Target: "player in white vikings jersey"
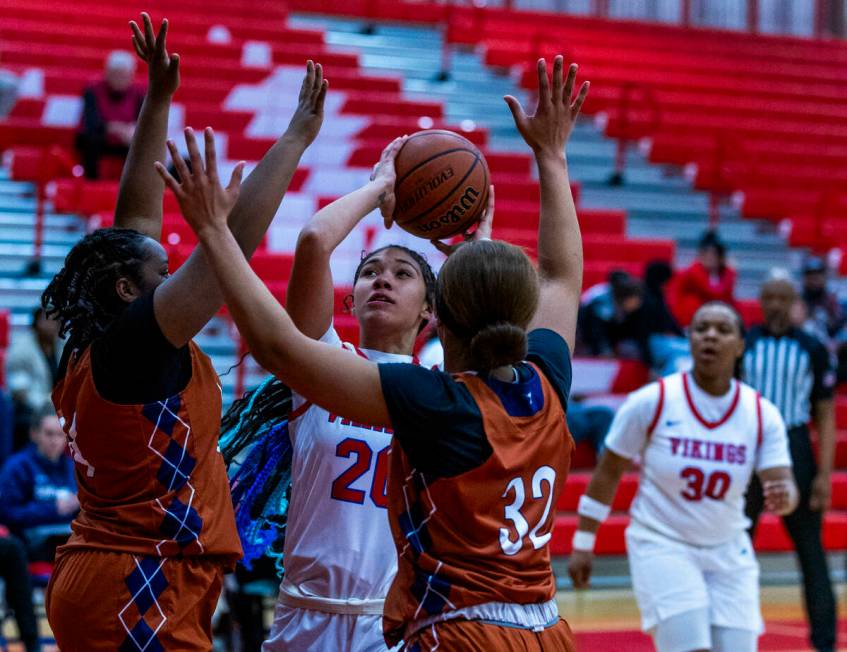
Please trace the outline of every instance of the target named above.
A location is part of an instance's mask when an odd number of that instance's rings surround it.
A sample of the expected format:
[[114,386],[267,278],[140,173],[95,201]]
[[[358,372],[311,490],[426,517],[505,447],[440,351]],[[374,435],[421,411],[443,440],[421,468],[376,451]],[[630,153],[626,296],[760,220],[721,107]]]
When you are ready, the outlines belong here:
[[574,539],[569,571],[577,589],[588,585],[596,530],[608,514],[620,477],[634,458],[641,457],[641,474],[639,488],[630,511],[631,521],[626,533],[627,552],[644,631],[652,633],[658,652],[687,652],[705,650],[720,652],[753,652],[762,629],[758,581],[759,569],[746,528],[750,525],[744,514],[744,495],[753,472],[763,481],[768,509],[781,515],[792,512],[797,502],[784,424],[775,406],[732,376],[744,347],[742,320],[729,305],[713,301],[698,309],[689,331],[694,366],[691,372],[671,375],[630,395],[617,414],[606,440],[606,450],[579,505],[580,520]]
[[[284,555],[285,572],[269,640],[262,646],[265,652],[288,650],[373,652],[387,649],[382,630],[383,602],[396,571],[396,554],[386,509],[386,488],[391,432],[348,421],[295,397],[289,428],[293,445],[292,496],[288,514]],[[423,256],[402,246],[388,246],[364,256],[354,276],[352,309],[360,326],[360,349],[347,345],[353,355],[359,354],[378,362],[409,362],[417,335],[431,317],[436,278]],[[303,334],[343,346],[331,324],[334,292],[329,255],[368,213],[380,206],[390,216],[395,176],[393,160],[403,142],[400,138],[386,148],[370,182],[319,211],[299,236],[286,304],[289,315]]]

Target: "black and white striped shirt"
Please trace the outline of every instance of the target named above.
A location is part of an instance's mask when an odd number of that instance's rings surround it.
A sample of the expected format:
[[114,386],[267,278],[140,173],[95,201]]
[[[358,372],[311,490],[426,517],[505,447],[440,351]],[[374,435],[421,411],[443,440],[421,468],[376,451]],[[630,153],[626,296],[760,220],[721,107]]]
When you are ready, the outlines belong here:
[[743,380],[760,392],[762,396],[773,402],[779,410],[788,428],[806,425],[810,421],[813,404],[818,401],[830,399],[833,395],[835,376],[830,356],[822,343],[815,337],[794,327],[781,336],[774,336],[763,326],[755,326],[747,334],[746,349],[743,359]]

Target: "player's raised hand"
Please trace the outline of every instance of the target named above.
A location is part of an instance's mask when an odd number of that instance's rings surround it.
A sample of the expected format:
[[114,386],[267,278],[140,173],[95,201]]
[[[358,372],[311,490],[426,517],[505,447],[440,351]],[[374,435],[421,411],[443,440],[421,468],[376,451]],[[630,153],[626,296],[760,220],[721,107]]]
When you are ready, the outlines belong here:
[[323,70],[321,64],[315,64],[312,60],[308,60],[305,75],[301,87],[296,110],[290,121],[287,131],[291,136],[302,138],[306,146],[312,143],[320,131],[324,115],[324,105],[328,87],[328,82],[323,76]]
[[464,234],[463,239],[455,244],[446,243],[439,240],[432,240],[431,242],[436,249],[448,257],[458,249],[464,242],[480,240],[490,240],[492,234],[494,214],[495,198],[494,184],[489,186],[489,194],[486,208],[476,229],[471,233]]
[[538,60],[537,67],[539,83],[537,107],[533,115],[527,115],[520,103],[514,96],[506,95],[504,99],[512,113],[517,128],[524,139],[536,154],[547,153],[561,155],[574,126],[589,89],[589,82],[583,82],[576,98],[572,100],[577,70],[577,64],[570,64],[566,80],[563,73],[563,57],[559,54],[554,60],[551,90],[547,74],[547,64],[544,58]]
[[379,162],[374,167],[370,181],[382,185],[382,190],[379,196],[378,205],[384,220],[385,229],[390,229],[392,224],[396,201],[394,190],[396,179],[395,158],[406,141],[408,136],[403,136],[395,139],[382,151]]
[[569,558],[568,565],[568,571],[575,589],[584,589],[590,587],[590,578],[592,570],[593,556],[592,552],[585,550],[573,550]]
[[150,17],[146,12],[142,12],[143,32],[135,21],[130,21],[130,27],[132,31],[132,42],[137,55],[148,64],[148,80],[149,86],[148,93],[155,97],[169,98],[177,90],[180,81],[179,66],[180,59],[178,54],[168,54],[166,44],[168,25],[167,19],[163,20],[157,36],[155,35]]
[[168,187],[174,192],[184,218],[195,232],[199,234],[204,228],[226,226],[227,216],[234,205],[239,193],[244,166],[244,162],[238,163],[234,169],[227,188],[222,187],[218,175],[213,129],[207,127],[204,132],[205,142],[205,164],[200,155],[193,130],[186,128],[185,135],[191,166],[190,170],[177,150],[175,143],[169,140],[167,144],[180,180],[178,181],[172,176],[161,162],[156,162],[156,169]]

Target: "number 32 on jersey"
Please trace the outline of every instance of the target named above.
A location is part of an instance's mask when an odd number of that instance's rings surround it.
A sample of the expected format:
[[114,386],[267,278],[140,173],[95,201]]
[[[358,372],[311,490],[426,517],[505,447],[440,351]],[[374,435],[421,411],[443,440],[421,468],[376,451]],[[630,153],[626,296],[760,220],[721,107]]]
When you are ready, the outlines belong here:
[[538,533],[547,521],[551,510],[556,474],[555,470],[549,466],[542,466],[537,469],[533,475],[528,488],[533,501],[546,500],[543,513],[530,532],[530,525],[522,511],[526,503],[527,488],[523,477],[516,477],[509,482],[502,496],[507,499],[513,494],[513,501],[505,507],[504,519],[512,525],[500,528],[500,546],[504,553],[509,556],[516,555],[522,548],[524,544],[524,539],[528,534],[529,541],[534,549],[538,550],[548,543],[552,535],[550,531],[543,534]]

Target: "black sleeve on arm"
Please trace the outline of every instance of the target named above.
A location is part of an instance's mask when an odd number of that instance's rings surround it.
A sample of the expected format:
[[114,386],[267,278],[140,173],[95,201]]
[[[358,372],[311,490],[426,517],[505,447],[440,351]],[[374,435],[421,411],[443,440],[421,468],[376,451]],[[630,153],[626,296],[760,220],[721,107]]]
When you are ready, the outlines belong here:
[[189,346],[175,348],[163,335],[156,319],[153,304],[154,292],[130,304],[102,336],[92,343],[92,369],[97,390],[103,398],[118,404],[145,404],[171,397],[184,389],[191,377],[191,358]]
[[812,360],[814,375],[814,382],[811,395],[812,402],[832,399],[834,394],[834,389],[836,377],[835,371],[832,359],[828,351],[822,343],[816,338],[809,336],[810,346],[810,356]]
[[555,390],[561,402],[563,409],[567,411],[567,404],[572,382],[572,363],[569,349],[564,339],[557,332],[547,329],[535,329],[528,334],[528,353],[527,360],[538,365]]
[[382,363],[379,367],[382,390],[391,419],[395,436],[415,469],[433,477],[452,477],[470,471],[485,462],[493,451],[485,435],[481,413],[467,388],[448,374],[405,363]]

